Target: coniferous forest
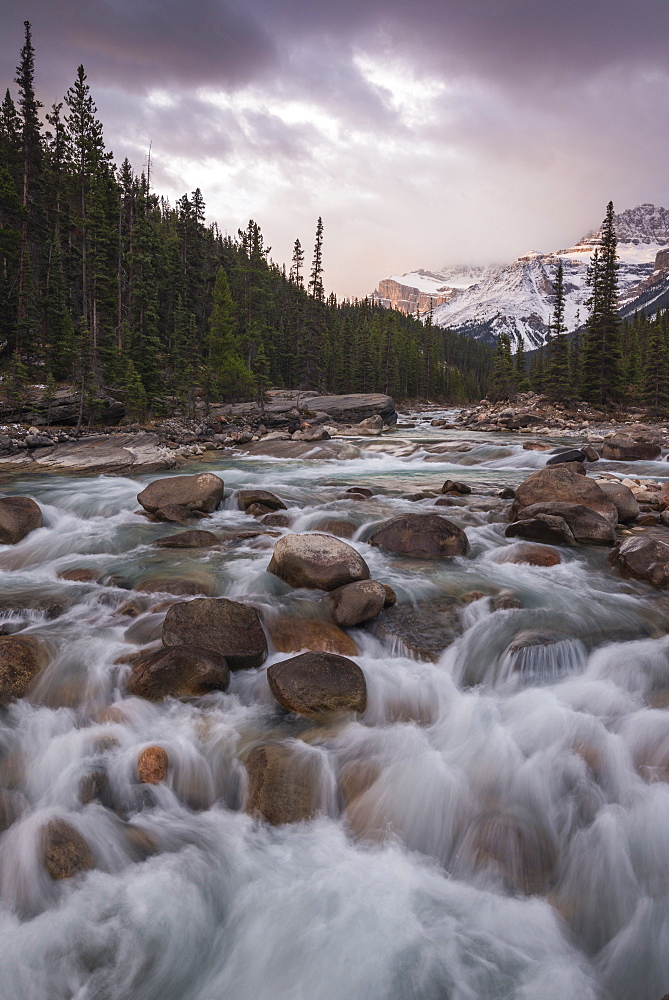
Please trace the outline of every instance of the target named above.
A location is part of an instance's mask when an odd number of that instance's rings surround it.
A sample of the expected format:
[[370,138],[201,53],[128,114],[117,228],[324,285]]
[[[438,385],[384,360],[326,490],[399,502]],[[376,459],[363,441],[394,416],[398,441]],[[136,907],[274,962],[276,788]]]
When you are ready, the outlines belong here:
[[211,400],[251,399],[271,386],[338,392],[386,392],[399,399],[419,398],[458,402],[484,395],[494,352],[484,344],[366,301],[339,301],[324,291],[324,226],[318,218],[313,253],[296,239],[290,268],[273,263],[259,225],[252,220],[233,238],[206,221],[205,200],[199,188],[171,203],[151,188],[150,167],[137,174],[127,159],[118,166],[105,144],[103,127],[83,65],[78,68],[62,100],[46,111],[35,90],[35,55],[29,22],[25,22],[25,39],[13,84],[6,91],[0,110],[0,357],[4,396],[18,403],[28,384],[40,383],[52,392],[59,383],[75,384],[91,413],[100,389],[120,394],[131,418],[187,412],[195,391]]

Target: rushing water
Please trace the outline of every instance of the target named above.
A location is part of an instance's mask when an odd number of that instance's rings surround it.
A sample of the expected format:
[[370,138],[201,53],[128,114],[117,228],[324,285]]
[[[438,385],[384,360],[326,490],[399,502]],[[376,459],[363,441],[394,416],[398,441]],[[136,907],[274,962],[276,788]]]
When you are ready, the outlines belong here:
[[[436,431],[423,421],[412,431],[386,435],[349,462],[241,458],[202,466],[223,476],[227,489],[260,486],[278,492],[296,517],[292,530],[308,530],[326,516],[346,517],[357,526],[352,543],[368,561],[373,577],[392,585],[402,603],[479,591],[487,595],[463,607],[463,634],[435,663],[415,661],[361,629],[353,630],[369,692],[368,712],[360,719],[321,726],[278,713],[264,677],[266,665],[289,654],[271,654],[264,668],[234,673],[229,691],[189,701],[146,702],[124,694],[127,667],[115,661],[160,637],[162,597],[128,590],[150,576],[195,575],[220,596],[252,598],[257,607],[314,612],[314,593],[290,591],[266,571],[274,538],[263,535],[208,551],[155,549],[150,542],[174,528],[136,517],[136,493],[149,479],[40,477],[6,485],[7,493],[32,495],[42,506],[46,525],[17,545],[0,548],[1,625],[45,639],[52,657],[31,698],[13,703],[0,717],[0,786],[8,790],[19,817],[0,838],[1,1000],[562,1000],[659,1000],[669,989],[669,613],[666,595],[619,579],[606,566],[605,549],[562,549],[560,566],[537,567],[504,561],[513,544],[504,538],[503,514],[474,495],[445,512],[466,529],[472,548],[467,559],[434,564],[394,557],[365,544],[370,525],[398,512],[428,509],[433,500],[412,502],[401,497],[457,477],[492,495],[500,485],[513,485],[544,464],[547,455],[521,449],[522,439]],[[309,823],[270,828],[244,813],[245,753],[267,738],[298,741],[318,782],[323,814]],[[39,833],[54,816],[66,819],[93,847],[96,869],[72,880],[53,882],[39,862]],[[168,782],[150,788],[137,783],[136,758],[150,744],[165,747],[171,763]],[[82,780],[104,770],[115,809],[81,799]],[[253,524],[229,501],[204,526],[214,531]],[[618,474],[667,475],[667,464],[599,464]],[[512,650],[513,638],[526,630],[558,633],[558,641]],[[99,573],[102,584],[63,581],[58,573],[83,566]],[[349,485],[368,485],[376,494],[367,504],[338,498]],[[504,590],[518,597],[524,607],[494,611],[490,595]],[[144,837],[159,848],[148,858],[139,847]]]

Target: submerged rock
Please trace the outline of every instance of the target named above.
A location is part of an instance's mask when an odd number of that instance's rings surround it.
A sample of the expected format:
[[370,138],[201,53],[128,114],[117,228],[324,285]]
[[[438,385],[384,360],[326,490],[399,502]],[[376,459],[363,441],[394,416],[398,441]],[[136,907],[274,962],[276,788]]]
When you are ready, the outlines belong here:
[[301,587],[331,591],[346,584],[370,578],[368,565],[354,548],[337,538],[325,534],[310,533],[286,535],[276,542],[268,570],[293,587]]
[[0,544],[16,544],[34,530],[43,526],[42,510],[32,498],[20,496],[0,498]]
[[344,656],[325,652],[305,652],[295,657],[273,664],[268,668],[267,677],[271,691],[278,703],[286,710],[306,715],[347,712],[364,712],[367,705],[367,690],[364,675],[359,666]]
[[130,694],[154,701],[167,697],[181,698],[203,696],[215,690],[226,691],[229,684],[229,668],[225,657],[217,651],[188,644],[158,649],[143,655],[135,662],[127,683]]
[[78,874],[94,868],[94,858],[91,849],[81,834],[68,823],[61,819],[54,819],[47,824],[42,832],[41,854],[43,863],[49,875],[55,880],[70,878]]
[[356,656],[359,651],[353,639],[333,623],[317,618],[297,618],[285,616],[278,616],[265,621],[265,625],[276,652],[298,652],[302,650],[308,650],[341,654],[343,656]]
[[444,595],[416,607],[410,604],[396,604],[384,610],[368,628],[377,637],[400,647],[394,654],[412,656],[417,659],[435,662],[441,654],[463,631],[459,612],[463,605],[459,598]]
[[33,681],[48,661],[48,655],[42,643],[34,636],[0,636],[0,706],[5,705],[13,698],[19,698],[28,693]]
[[528,817],[522,817],[501,813],[487,813],[474,820],[464,838],[459,854],[460,863],[470,864],[477,869],[491,869],[502,881],[508,890],[530,895],[547,891],[552,880],[557,856],[557,850],[548,832]]
[[446,518],[436,514],[427,513],[423,514],[402,514],[385,522],[370,536],[369,543],[395,553],[430,559],[445,559],[466,555],[469,549],[467,537],[463,530]]
[[246,811],[274,825],[306,821],[315,817],[320,810],[321,798],[319,787],[319,774],[312,756],[306,749],[293,741],[284,743],[272,743],[255,747],[247,757],[246,768],[248,781]]
[[549,567],[560,564],[562,560],[560,554],[552,548],[537,544],[528,544],[518,543],[501,550],[497,555],[495,561],[499,563],[526,564],[543,567]]
[[177,596],[192,596],[203,595],[212,597],[216,595],[218,587],[215,579],[211,577],[166,577],[152,576],[138,583],[134,590],[139,592],[158,593],[165,593]]
[[375,618],[382,611],[386,601],[387,595],[383,585],[373,580],[364,580],[348,584],[330,592],[324,601],[336,625],[346,627],[350,627]]
[[231,670],[261,666],[267,655],[267,642],[257,610],[252,606],[225,599],[197,598],[191,601],[174,605],[168,611],[162,628],[162,638],[165,646],[197,646],[220,653],[226,660]]
[[174,506],[183,507],[188,510],[209,513],[214,511],[222,501],[224,492],[224,483],[219,477],[211,473],[201,473],[196,475],[176,476],[155,480],[137,495],[137,500],[146,511],[155,515],[159,510]]
[[153,541],[153,545],[164,548],[207,548],[219,544],[219,538],[213,533],[209,531],[197,529],[182,531],[172,535],[164,536]]

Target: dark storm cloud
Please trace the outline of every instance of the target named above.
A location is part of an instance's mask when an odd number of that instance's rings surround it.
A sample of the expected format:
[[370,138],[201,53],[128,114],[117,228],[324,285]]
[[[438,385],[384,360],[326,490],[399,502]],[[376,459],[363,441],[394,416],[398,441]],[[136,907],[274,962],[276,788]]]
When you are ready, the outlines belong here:
[[201,185],[212,216],[232,232],[251,215],[263,222],[279,259],[288,255],[295,234],[306,240],[318,213],[327,218],[330,243],[329,279],[339,292],[365,294],[385,272],[445,262],[503,260],[529,249],[565,245],[599,222],[609,196],[622,208],[648,199],[669,204],[666,175],[669,87],[669,1],[660,0],[415,0],[20,0],[0,5],[0,77],[11,85],[22,40],[22,20],[31,19],[37,55],[37,84],[45,105],[61,98],[83,61],[111,148],[140,170],[151,142],[154,182],[172,197]]

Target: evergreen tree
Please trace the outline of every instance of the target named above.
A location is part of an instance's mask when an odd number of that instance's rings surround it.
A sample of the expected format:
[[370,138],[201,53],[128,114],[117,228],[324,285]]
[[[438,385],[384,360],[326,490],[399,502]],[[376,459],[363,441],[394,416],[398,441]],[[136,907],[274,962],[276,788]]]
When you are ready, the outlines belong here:
[[309,289],[313,297],[321,303],[324,298],[322,253],[323,235],[323,225],[322,218],[319,216],[317,223],[315,246],[311,274],[309,284]]
[[617,242],[615,230],[613,204],[609,202],[601,231],[600,246],[594,252],[587,278],[591,293],[588,301],[590,312],[586,326],[586,335],[583,347],[582,390],[585,400],[602,404],[619,399],[621,389],[620,318],[617,312],[618,269]]
[[304,253],[299,239],[296,239],[294,244],[291,269],[290,274],[290,280],[297,286],[301,288],[304,283],[302,273],[304,262]]
[[547,389],[553,398],[564,400],[572,396],[569,360],[569,346],[565,322],[565,298],[563,262],[560,260],[553,285],[554,301],[553,306],[552,327],[553,337],[548,365]]
[[516,390],[516,374],[514,368],[511,351],[511,345],[509,335],[501,332],[498,336],[498,343],[493,364],[488,395],[492,400],[509,398]]

